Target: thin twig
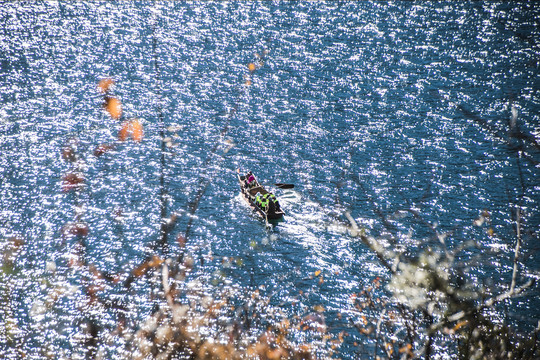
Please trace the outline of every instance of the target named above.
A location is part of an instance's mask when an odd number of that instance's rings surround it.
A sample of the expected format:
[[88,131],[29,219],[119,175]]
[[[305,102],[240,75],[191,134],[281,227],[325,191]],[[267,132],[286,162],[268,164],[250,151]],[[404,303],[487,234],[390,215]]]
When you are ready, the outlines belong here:
[[162,106],[162,99],[161,78],[157,52],[157,47],[156,26],[157,18],[152,26],[152,48],[154,60],[154,66],[156,78],[157,110],[160,128],[160,144],[161,142],[160,165],[160,231],[158,244],[162,247],[163,251],[166,252],[166,248],[168,241],[168,233],[167,224],[165,220],[167,215],[167,203],[166,199],[167,193],[165,182],[165,168],[166,164],[165,157],[166,152],[165,133],[165,127]]
[[521,211],[519,207],[518,206],[516,213],[516,228],[517,234],[516,245],[514,255],[513,267],[512,278],[509,293],[510,295],[513,294],[515,288],[517,275],[518,271],[518,263],[519,253],[521,245],[521,229],[520,231],[521,226],[520,221],[521,223]]
[[346,212],[345,215],[349,221],[351,225],[351,236],[360,238],[364,244],[368,246],[372,251],[374,251],[382,265],[386,267],[392,274],[396,273],[395,267],[391,266],[389,262],[392,259],[399,259],[397,255],[390,251],[385,249],[383,245],[378,242],[375,238],[365,235],[359,228],[356,222],[350,213]]
[[492,307],[496,303],[518,295],[535,284],[535,280],[529,280],[528,282],[510,292],[510,290],[497,296],[489,298],[480,304],[476,307],[468,310],[467,311],[463,310],[445,318],[429,327],[428,332],[434,333],[449,324],[460,320],[474,313],[476,313],[486,308]]

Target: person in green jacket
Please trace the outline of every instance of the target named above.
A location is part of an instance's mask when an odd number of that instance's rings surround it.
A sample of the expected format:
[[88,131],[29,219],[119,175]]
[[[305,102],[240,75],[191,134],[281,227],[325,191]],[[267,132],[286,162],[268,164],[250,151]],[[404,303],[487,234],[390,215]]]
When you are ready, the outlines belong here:
[[266,212],[268,209],[268,205],[269,201],[268,196],[269,194],[267,193],[263,195],[261,200],[260,203],[262,209]]
[[257,192],[256,196],[255,194],[255,204],[264,210],[264,206],[265,202],[264,197],[260,192]]
[[265,194],[269,196],[268,197],[269,201],[273,202],[273,203],[275,207],[275,211],[279,211],[280,206],[276,196],[274,194],[270,193],[269,194]]
[[279,203],[275,195],[271,193],[267,193],[263,195],[262,195],[258,192],[255,197],[255,204],[260,207],[263,211],[267,212],[269,207],[269,203],[271,202],[275,205],[274,206],[275,211],[279,211]]

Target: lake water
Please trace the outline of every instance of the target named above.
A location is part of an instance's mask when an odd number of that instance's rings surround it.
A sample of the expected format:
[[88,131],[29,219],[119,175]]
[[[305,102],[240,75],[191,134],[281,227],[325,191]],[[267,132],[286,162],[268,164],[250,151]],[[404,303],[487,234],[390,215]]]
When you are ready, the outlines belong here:
[[[3,276],[3,311],[16,321],[16,340],[31,359],[43,357],[43,349],[77,359],[81,325],[88,316],[99,318],[105,328],[115,326],[115,311],[95,308],[82,312],[87,300],[82,288],[91,275],[70,265],[78,250],[76,238],[62,235],[66,225],[78,219],[88,225],[84,254],[86,262],[123,278],[154,249],[159,238],[161,205],[160,177],[163,170],[167,214],[177,213],[179,221],[169,237],[169,257],[181,252],[174,238],[187,232],[186,249],[196,259],[192,277],[199,278],[206,290],[226,286],[261,292],[292,318],[322,304],[330,333],[351,332],[337,352],[345,359],[356,358],[355,342],[367,341],[336,314],[350,312],[350,296],[380,277],[386,282],[390,276],[373,253],[344,230],[346,211],[373,236],[385,233],[382,217],[391,220],[404,252],[412,257],[427,246],[436,246],[427,227],[405,210],[414,209],[442,231],[453,231],[446,244],[451,248],[471,239],[491,255],[469,263],[471,280],[500,292],[507,288],[511,274],[515,240],[515,208],[522,208],[523,241],[519,282],[539,277],[540,131],[540,39],[538,6],[526,2],[392,3],[351,2],[113,3],[12,3],[0,4],[0,210],[0,230],[3,252],[15,235],[24,241],[16,262],[17,275]],[[268,230],[241,199],[235,169],[250,170],[270,189],[275,182],[295,184],[294,190],[275,190],[286,213],[285,220]],[[123,104],[123,119],[138,118],[144,128],[144,140],[119,143],[115,150],[96,158],[93,153],[99,144],[114,144],[121,124],[104,111],[97,83],[108,76],[115,80],[114,94]],[[506,320],[520,331],[530,331],[538,324],[538,287],[506,305]],[[137,310],[130,316],[140,320],[153,309],[145,280],[139,280],[127,292],[124,287],[107,285],[103,297],[122,301]],[[85,178],[83,191],[63,191],[63,175],[76,170]],[[62,150],[69,141],[76,141],[80,160],[76,166],[62,159]],[[474,227],[473,223],[485,209],[489,212],[489,223]],[[168,144],[162,163],[161,132],[164,128]],[[0,331],[0,349],[7,349],[9,335]],[[119,356],[114,345],[107,344],[110,357]],[[319,269],[325,281],[311,278]],[[8,358],[17,358],[16,352],[8,350]],[[60,294],[51,301],[51,291]]]

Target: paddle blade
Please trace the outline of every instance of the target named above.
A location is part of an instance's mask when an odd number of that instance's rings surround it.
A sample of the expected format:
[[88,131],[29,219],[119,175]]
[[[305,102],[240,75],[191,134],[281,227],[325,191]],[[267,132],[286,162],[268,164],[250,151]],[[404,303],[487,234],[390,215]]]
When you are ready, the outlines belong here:
[[273,184],[277,187],[283,189],[290,189],[294,188],[294,184],[289,184],[279,183],[275,183],[277,184]]

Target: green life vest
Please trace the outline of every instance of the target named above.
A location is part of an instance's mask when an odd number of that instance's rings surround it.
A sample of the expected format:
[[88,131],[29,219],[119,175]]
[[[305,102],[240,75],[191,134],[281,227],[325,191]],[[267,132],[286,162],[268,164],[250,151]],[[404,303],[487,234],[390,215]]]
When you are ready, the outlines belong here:
[[267,208],[268,206],[269,201],[268,197],[269,195],[268,193],[263,196],[261,201],[261,205],[263,208]]

